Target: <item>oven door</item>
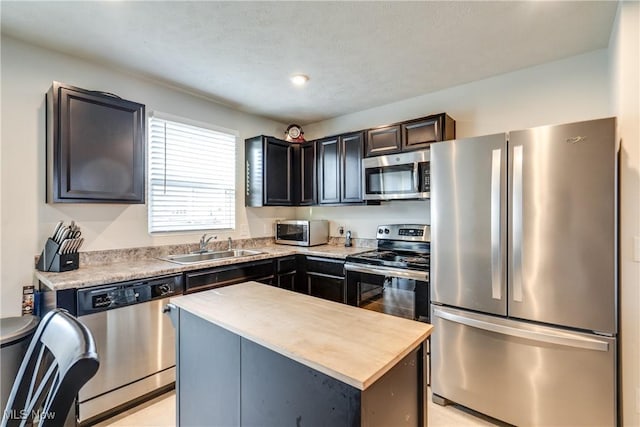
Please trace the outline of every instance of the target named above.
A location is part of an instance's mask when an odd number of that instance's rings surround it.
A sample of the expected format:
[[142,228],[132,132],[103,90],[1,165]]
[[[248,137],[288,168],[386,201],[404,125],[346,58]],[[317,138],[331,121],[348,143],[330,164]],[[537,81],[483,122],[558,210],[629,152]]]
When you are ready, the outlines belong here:
[[429,285],[427,272],[375,266],[353,263],[345,263],[345,274],[347,298],[347,303],[351,305],[400,317],[428,322],[430,318],[429,303]]

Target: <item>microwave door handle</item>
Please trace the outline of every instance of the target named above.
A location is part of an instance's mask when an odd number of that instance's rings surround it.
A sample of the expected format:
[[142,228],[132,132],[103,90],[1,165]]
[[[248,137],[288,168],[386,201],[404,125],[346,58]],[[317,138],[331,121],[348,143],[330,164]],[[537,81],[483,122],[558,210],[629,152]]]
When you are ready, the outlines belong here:
[[419,163],[414,161],[413,166],[413,174],[414,186],[414,190],[415,194],[420,192],[419,179]]

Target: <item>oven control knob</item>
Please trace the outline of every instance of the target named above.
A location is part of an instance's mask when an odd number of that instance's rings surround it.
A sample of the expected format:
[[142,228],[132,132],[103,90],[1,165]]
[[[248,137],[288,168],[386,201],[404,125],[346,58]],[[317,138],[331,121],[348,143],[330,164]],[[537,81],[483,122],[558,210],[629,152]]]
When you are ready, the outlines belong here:
[[378,230],[378,234],[383,234],[383,232],[384,232],[382,228],[379,228]]
[[385,228],[384,231],[385,234],[389,234],[390,230],[387,228]]

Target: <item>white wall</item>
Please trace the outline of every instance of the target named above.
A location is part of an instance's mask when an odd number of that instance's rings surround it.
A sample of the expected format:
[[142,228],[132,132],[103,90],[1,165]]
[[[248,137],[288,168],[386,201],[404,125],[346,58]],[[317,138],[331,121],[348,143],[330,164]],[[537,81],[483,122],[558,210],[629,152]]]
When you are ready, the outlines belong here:
[[[286,125],[243,113],[192,95],[97,64],[33,46],[2,35],[1,46],[1,114],[2,118],[1,173],[1,236],[0,281],[2,302],[0,308],[3,317],[18,314],[22,286],[32,282],[34,255],[38,254],[57,221],[74,219],[81,227],[86,241],[82,250],[94,250],[196,242],[202,233],[176,234],[153,236],[147,234],[147,205],[45,204],[45,94],[54,80],[80,87],[116,93],[124,98],[145,104],[148,113],[155,110],[240,131],[237,173],[238,188],[243,188],[244,156],[244,139],[259,134],[282,135]],[[245,209],[243,195],[240,190],[237,194],[237,222],[235,231],[218,233],[220,239],[267,236],[272,234],[273,218],[294,217],[295,211],[291,208]]]
[[619,7],[610,42],[610,51],[612,106],[618,121],[618,132],[621,143],[620,168],[620,317],[621,383],[623,426],[640,426],[640,263],[633,260],[633,238],[640,238],[640,31],[640,2],[622,2]]
[[[305,136],[309,139],[382,125],[445,111],[456,120],[456,133],[459,138],[489,134],[538,126],[563,123],[611,116],[608,71],[608,51],[604,49],[598,51],[466,84],[437,92],[304,126]],[[331,235],[337,236],[337,228],[340,224],[354,232],[354,237],[375,238],[376,224],[407,222],[430,223],[429,201],[393,202],[377,207],[328,207],[298,208],[298,216],[319,219],[331,219]]]

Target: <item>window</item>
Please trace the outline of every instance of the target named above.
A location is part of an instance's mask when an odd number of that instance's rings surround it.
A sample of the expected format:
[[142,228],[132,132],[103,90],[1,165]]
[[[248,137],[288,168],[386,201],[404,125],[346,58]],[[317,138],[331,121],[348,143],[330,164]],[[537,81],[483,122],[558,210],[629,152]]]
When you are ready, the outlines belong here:
[[235,188],[236,142],[237,132],[194,123],[183,119],[167,118],[163,115],[154,114],[149,121],[149,177],[148,204],[149,232],[162,232],[219,229],[233,229],[235,225]]

